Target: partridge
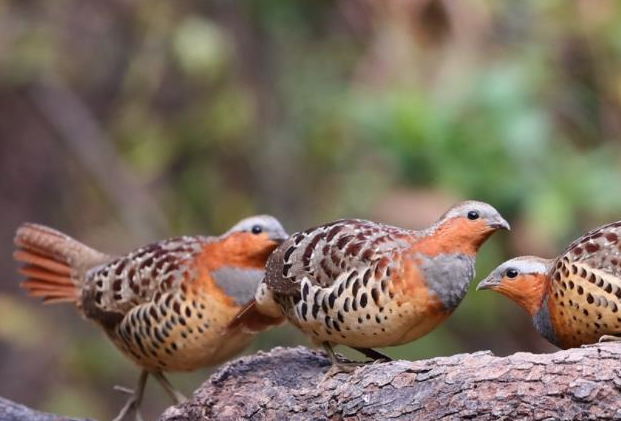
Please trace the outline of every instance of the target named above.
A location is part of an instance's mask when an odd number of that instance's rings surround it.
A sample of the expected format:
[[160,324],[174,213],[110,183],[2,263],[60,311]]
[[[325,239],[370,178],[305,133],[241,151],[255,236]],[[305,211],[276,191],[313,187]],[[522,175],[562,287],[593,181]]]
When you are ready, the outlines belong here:
[[607,340],[621,334],[621,240],[621,221],[600,227],[589,232],[569,245],[559,257],[551,259],[529,256],[518,257],[505,262],[479,283],[477,290],[491,289],[508,297],[528,312],[537,331],[552,344],[564,349],[594,343],[601,339]]
[[284,317],[297,327],[315,343],[323,345],[332,360],[333,369],[342,366],[334,354],[331,345],[340,344],[351,347],[374,359],[384,357],[370,348],[393,346],[410,342],[428,333],[449,316],[461,302],[475,273],[475,257],[479,248],[493,232],[501,228],[509,229],[509,225],[491,205],[475,201],[466,201],[451,208],[433,226],[421,231],[408,230],[364,220],[341,220],[312,228],[293,235],[276,249],[268,259],[265,278],[260,284],[254,299],[245,306],[230,327],[235,328],[241,325],[251,330],[262,328],[256,320],[261,316],[267,316],[274,320]]
[[256,216],[242,220],[221,236],[184,236],[152,243],[120,257],[101,253],[51,228],[34,224],[24,224],[18,228],[15,239],[16,251],[13,258],[24,264],[18,272],[28,278],[21,285],[31,296],[42,297],[45,303],[69,302],[74,304],[82,316],[95,322],[121,351],[143,369],[138,384],[116,419],[121,420],[130,410],[140,419],[139,407],[148,375],[152,375],[176,401],[183,399],[161,373],[165,371],[186,371],[222,362],[249,345],[252,335],[241,330],[225,329],[241,307],[252,298],[263,275],[267,257],[287,236],[280,223],[271,216]]

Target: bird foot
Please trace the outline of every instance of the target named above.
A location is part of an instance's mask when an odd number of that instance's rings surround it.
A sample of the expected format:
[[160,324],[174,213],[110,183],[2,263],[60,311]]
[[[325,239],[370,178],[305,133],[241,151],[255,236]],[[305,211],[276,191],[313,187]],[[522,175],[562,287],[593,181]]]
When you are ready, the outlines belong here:
[[188,398],[180,392],[179,392],[175,390],[173,391],[174,395],[174,400],[176,405],[178,405],[184,403],[188,400]]
[[621,342],[621,337],[613,335],[604,335],[600,337],[598,342],[602,343],[603,342]]
[[132,389],[124,386],[116,385],[114,387],[113,385],[113,390],[121,392],[128,395],[134,395],[135,391]]
[[352,373],[358,368],[368,363],[365,362],[339,362],[334,364],[333,364],[326,374],[326,376],[331,376],[335,375],[339,373]]
[[125,394],[129,395],[129,397],[124,405],[116,417],[111,421],[122,421],[129,413],[134,413],[134,421],[143,421],[142,415],[139,410],[140,400],[136,395],[134,390],[123,386],[116,385],[113,389],[121,392]]
[[341,373],[348,374],[354,372],[358,368],[367,363],[351,362],[336,362],[338,363],[333,363],[329,370],[325,373],[321,382],[319,383],[321,384],[330,379],[336,375]]

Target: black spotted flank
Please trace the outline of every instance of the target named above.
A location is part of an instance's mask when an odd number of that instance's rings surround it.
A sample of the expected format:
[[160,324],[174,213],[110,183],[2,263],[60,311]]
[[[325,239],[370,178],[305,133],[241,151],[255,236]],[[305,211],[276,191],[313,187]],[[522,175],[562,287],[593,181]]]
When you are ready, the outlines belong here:
[[328,299],[328,304],[330,308],[334,308],[334,305],[337,297],[336,296],[335,291],[333,291],[329,294]]
[[322,299],[321,305],[323,312],[327,314],[328,312],[328,297],[325,297],[323,301]]
[[340,282],[339,287],[338,285],[337,295],[340,296],[343,294],[345,286],[345,284],[344,282]]
[[343,309],[345,312],[349,312],[350,301],[350,297],[346,297],[346,298],[343,305]]
[[358,272],[354,270],[351,273],[348,277],[346,283],[346,288],[349,288],[354,280],[357,278],[358,274]]
[[371,276],[371,270],[369,267],[365,272],[363,276],[363,284],[365,288],[367,286]]
[[379,290],[376,288],[375,288],[371,290],[371,295],[374,302],[376,306],[379,306],[379,302],[380,296]]
[[360,297],[360,304],[361,308],[365,308],[367,304],[368,300],[367,298],[367,294],[366,293],[362,293]]
[[361,286],[360,285],[360,280],[358,279],[356,279],[353,284],[352,289],[352,295],[355,297]]

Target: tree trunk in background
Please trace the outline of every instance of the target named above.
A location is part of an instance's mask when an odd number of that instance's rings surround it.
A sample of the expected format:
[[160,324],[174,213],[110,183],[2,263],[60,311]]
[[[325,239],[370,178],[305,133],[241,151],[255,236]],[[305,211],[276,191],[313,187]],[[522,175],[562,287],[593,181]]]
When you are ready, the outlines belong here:
[[159,421],[212,420],[338,420],[342,419],[355,420],[445,420],[466,419],[489,420],[621,420],[621,344],[599,344],[593,346],[541,355],[519,353],[503,358],[494,356],[488,351],[411,362],[405,361],[367,365],[350,374],[341,373],[324,380],[324,374],[329,368],[329,361],[323,354],[301,347],[290,349],[276,348],[270,352],[244,357],[224,366],[199,388],[187,403],[167,409]]

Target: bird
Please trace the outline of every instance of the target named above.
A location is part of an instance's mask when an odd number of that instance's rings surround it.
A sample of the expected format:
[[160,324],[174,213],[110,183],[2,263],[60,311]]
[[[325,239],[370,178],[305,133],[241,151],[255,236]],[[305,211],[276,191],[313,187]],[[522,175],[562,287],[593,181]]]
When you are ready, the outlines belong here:
[[243,219],[221,236],[181,236],[152,243],[121,256],[113,256],[97,251],[54,229],[33,223],[24,223],[16,230],[14,259],[22,264],[19,272],[28,279],[20,283],[30,296],[41,297],[44,303],[73,303],[83,317],[96,323],[120,351],[142,369],[135,390],[124,389],[130,396],[114,421],[118,421],[133,412],[136,420],[141,420],[140,406],[147,378],[151,375],[178,404],[185,398],[172,387],[162,372],[193,370],[200,367],[216,365],[239,352],[249,345],[253,335],[246,331],[225,329],[241,307],[253,297],[257,286],[263,277],[265,264],[269,254],[288,236],[279,221],[266,214]]
[[621,220],[591,230],[567,246],[560,256],[550,259],[534,256],[525,256],[517,257],[502,263],[477,285],[477,290],[491,290],[496,291],[514,301],[529,314],[536,330],[548,341],[559,348],[566,349],[603,341],[619,340],[621,333]]
[[510,229],[509,225],[491,205],[476,201],[466,201],[452,207],[433,225],[421,231],[409,230],[366,220],[354,219],[339,220],[295,233],[281,244],[268,258],[265,277],[259,285],[254,298],[241,310],[229,327],[253,330],[270,327],[269,323],[256,322],[261,315],[269,322],[286,319],[302,331],[314,344],[323,346],[331,361],[331,374],[350,370],[359,363],[348,364],[334,354],[333,345],[346,345],[374,360],[389,359],[372,348],[401,345],[412,341],[428,333],[448,317],[461,302],[475,273],[475,257],[480,246],[498,229]]

